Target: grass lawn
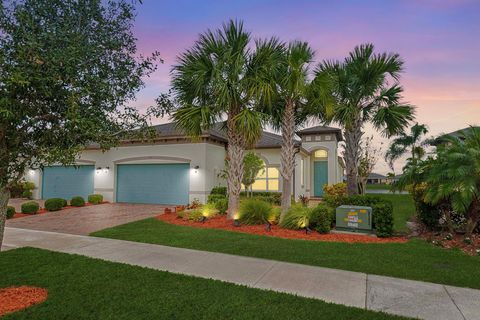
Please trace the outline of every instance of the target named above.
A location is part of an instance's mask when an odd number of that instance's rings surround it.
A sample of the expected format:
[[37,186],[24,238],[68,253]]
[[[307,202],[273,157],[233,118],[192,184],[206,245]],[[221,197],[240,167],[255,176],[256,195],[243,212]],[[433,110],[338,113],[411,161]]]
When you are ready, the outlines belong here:
[[381,244],[353,244],[285,239],[220,230],[212,229],[204,229],[168,224],[153,218],[151,218],[92,233],[96,236],[179,247],[247,256],[318,266],[362,272],[408,279],[419,280],[480,289],[480,256],[471,257],[458,250],[447,250],[433,246],[424,241],[416,239],[403,244],[399,243]]
[[413,200],[411,194],[371,194],[372,196],[376,196],[391,201],[393,205],[394,223],[394,229],[396,232],[405,233],[409,231],[407,227],[406,223],[415,213],[415,208]]
[[291,295],[259,290],[222,282],[192,277],[71,255],[30,248],[24,248],[0,253],[0,269],[2,273],[0,280],[0,287],[27,285],[43,287],[48,289],[49,294],[46,302],[6,316],[1,319],[235,319],[405,319],[390,315],[327,303],[317,300],[298,297]]
[[390,190],[391,186],[387,184],[367,184],[366,186],[367,190]]

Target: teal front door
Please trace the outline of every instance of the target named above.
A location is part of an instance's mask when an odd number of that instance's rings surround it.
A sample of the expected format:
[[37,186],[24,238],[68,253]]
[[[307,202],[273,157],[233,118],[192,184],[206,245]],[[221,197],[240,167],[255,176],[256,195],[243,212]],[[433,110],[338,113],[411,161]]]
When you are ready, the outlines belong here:
[[328,162],[326,161],[315,161],[314,164],[314,196],[317,197],[322,197],[323,195],[323,186],[327,184],[328,184]]

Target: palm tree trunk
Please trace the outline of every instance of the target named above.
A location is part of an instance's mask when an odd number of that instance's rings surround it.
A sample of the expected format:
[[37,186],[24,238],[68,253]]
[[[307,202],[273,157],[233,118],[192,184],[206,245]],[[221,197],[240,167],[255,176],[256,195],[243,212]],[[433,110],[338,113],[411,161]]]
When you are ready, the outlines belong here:
[[358,119],[355,126],[352,127],[345,130],[345,149],[344,153],[346,169],[347,181],[347,191],[348,195],[356,195],[359,193],[358,186],[358,167],[360,155],[360,146],[361,138],[363,134],[361,130],[361,119]]
[[282,122],[282,137],[281,160],[282,189],[281,208],[281,219],[291,206],[292,186],[292,180],[294,167],[295,151],[294,139],[295,129],[295,112],[294,103],[291,101],[287,101],[283,115]]
[[228,166],[228,172],[227,183],[229,199],[228,204],[228,213],[227,218],[234,219],[239,207],[239,200],[241,188],[241,183],[243,176],[243,161],[245,150],[245,142],[244,135],[236,130],[233,119],[236,114],[230,114],[227,120],[228,142],[227,152]]
[[0,248],[1,248],[3,241],[5,224],[6,220],[7,207],[10,196],[10,192],[8,188],[4,187],[1,187],[0,190]]
[[477,225],[480,218],[480,201],[479,199],[475,197],[472,202],[469,209],[469,213],[466,225],[466,230],[465,237],[471,237],[471,236]]

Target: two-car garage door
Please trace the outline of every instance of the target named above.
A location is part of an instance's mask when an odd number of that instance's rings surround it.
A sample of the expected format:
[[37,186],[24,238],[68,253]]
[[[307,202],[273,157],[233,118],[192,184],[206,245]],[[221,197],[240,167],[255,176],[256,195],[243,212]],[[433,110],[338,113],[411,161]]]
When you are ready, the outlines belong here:
[[189,173],[190,167],[188,163],[170,163],[166,164],[121,164],[117,165],[116,190],[116,202],[159,204],[187,204],[189,201]]

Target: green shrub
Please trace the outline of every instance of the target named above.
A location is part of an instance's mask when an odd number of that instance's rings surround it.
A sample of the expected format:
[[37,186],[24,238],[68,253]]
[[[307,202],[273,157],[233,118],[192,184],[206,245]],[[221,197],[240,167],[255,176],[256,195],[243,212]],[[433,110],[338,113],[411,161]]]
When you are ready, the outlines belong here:
[[325,196],[334,196],[332,197],[341,196],[346,196],[347,194],[347,184],[343,182],[342,182],[340,183],[339,183],[331,185],[324,185],[323,189]]
[[188,214],[188,219],[194,221],[201,221],[202,218],[203,220],[203,215],[201,209],[199,208],[191,210]]
[[272,207],[268,221],[273,224],[277,224],[279,221],[281,214],[281,207]]
[[62,207],[66,207],[68,204],[67,200],[63,199],[61,200],[63,200],[62,205]]
[[76,207],[81,207],[85,206],[85,201],[83,197],[79,196],[74,196],[70,201],[70,205]]
[[[253,194],[252,198],[267,202],[273,205],[281,205],[281,193],[279,192],[253,192]],[[242,198],[246,198],[247,196],[246,191],[245,193],[244,191],[240,194]]]
[[37,202],[33,201],[30,201],[23,203],[21,207],[21,212],[27,214],[36,214],[39,210],[39,205]]
[[296,230],[304,228],[309,227],[312,211],[312,209],[303,206],[299,204],[294,204],[296,205],[292,205],[283,218],[280,222],[280,226],[287,229],[292,229]]
[[269,219],[271,213],[272,207],[269,203],[261,200],[255,199],[245,199],[240,204],[238,220],[244,224],[251,225],[267,223]]
[[64,206],[65,200],[60,198],[50,198],[52,199],[47,199],[45,202],[45,209],[48,211],[57,211],[63,208]]
[[380,203],[374,204],[372,208],[373,212],[373,216],[376,233],[378,237],[389,237],[393,235],[393,208],[391,203],[384,202],[386,203]]
[[88,202],[92,204],[100,204],[103,200],[103,195],[99,194],[91,194],[93,195],[88,195]]
[[23,182],[14,182],[10,187],[10,194],[11,198],[21,198],[24,190],[23,186]]
[[210,194],[207,199],[207,203],[215,203],[220,200],[226,199],[226,197],[225,195],[217,194]]
[[331,228],[332,222],[332,214],[333,208],[323,205],[319,205],[313,208],[312,208],[310,220],[310,227],[315,229],[318,232],[323,234],[325,233],[329,233]]
[[24,190],[22,193],[22,198],[24,198],[31,199],[33,194],[31,190]]
[[218,211],[214,203],[209,203],[211,204],[206,204],[201,207],[200,209],[202,213],[202,215],[206,217],[206,218],[210,218],[216,215],[217,215]]
[[35,184],[34,183],[29,181],[25,181],[23,184],[23,189],[26,190],[33,190],[35,188]]
[[14,207],[12,206],[7,206],[6,217],[8,219],[12,218],[15,215],[16,211]]
[[214,195],[214,194],[218,195],[222,195],[226,197],[227,195],[227,187],[218,186],[211,189],[210,195]]
[[215,202],[215,207],[218,211],[220,214],[224,214],[227,212],[228,208],[228,199],[224,198],[222,199],[220,199]]

